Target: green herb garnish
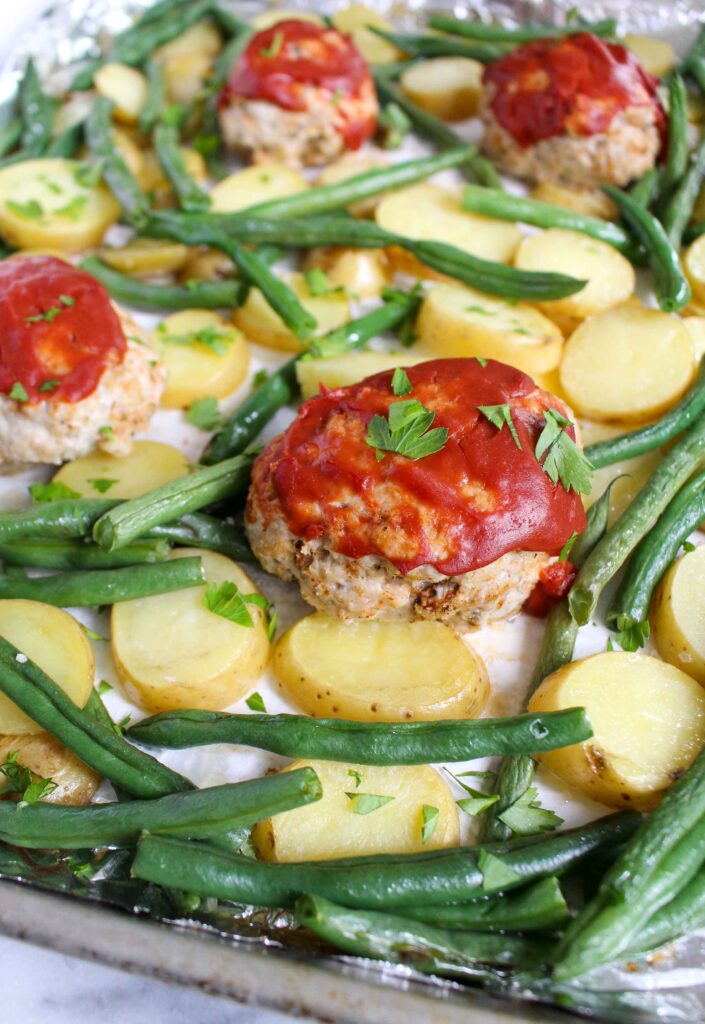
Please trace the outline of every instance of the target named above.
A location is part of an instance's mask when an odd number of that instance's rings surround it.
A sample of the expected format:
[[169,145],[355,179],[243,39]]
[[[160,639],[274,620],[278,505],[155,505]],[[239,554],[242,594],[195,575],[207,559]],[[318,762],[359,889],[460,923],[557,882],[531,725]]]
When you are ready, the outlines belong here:
[[119,481],[117,479],[101,478],[93,478],[87,480],[98,493],[105,493]]
[[646,639],[650,636],[650,624],[648,619],[641,621],[634,621],[629,615],[619,614],[616,621],[616,639],[623,651],[634,653],[643,647]]
[[102,696],[113,689],[112,685],[105,680],[100,680],[96,688],[98,695]]
[[483,877],[482,888],[486,891],[497,891],[515,884],[521,877],[514,869],[507,865],[499,858],[485,850],[481,848],[478,859],[478,865]]
[[160,341],[166,344],[189,346],[200,344],[217,354],[222,356],[227,353],[229,344],[233,342],[233,334],[227,330],[221,329],[214,325],[209,325],[203,328],[179,335],[170,335],[160,332]]
[[31,199],[24,203],[11,200],[6,200],[5,205],[8,210],[23,219],[30,220],[40,220],[44,215],[44,208],[36,199]]
[[67,217],[74,221],[78,220],[84,211],[88,201],[88,196],[84,195],[82,196],[76,196],[63,206],[52,211],[56,214]]
[[523,450],[512,418],[511,407],[506,403],[504,404],[489,406],[477,406],[478,409],[500,432],[505,424],[508,428],[513,440],[518,449]]
[[0,771],[5,777],[6,781],[2,789],[3,794],[8,793],[18,793],[21,798],[18,807],[37,802],[55,790],[57,786],[52,779],[41,777],[19,762],[19,751],[8,753],[6,761],[0,767]]
[[112,440],[114,432],[112,425],[104,425],[99,428],[98,432],[104,440]]
[[401,368],[395,368],[392,378],[391,383],[393,394],[399,397],[407,394],[412,391],[412,385],[406,372]]
[[538,797],[538,790],[534,787],[529,787],[520,797],[497,817],[511,829],[514,834],[521,836],[527,836],[554,830],[563,822],[562,818],[549,809],[543,808]]
[[8,396],[14,400],[21,403],[25,403],[29,401],[29,397],[25,387],[21,382],[17,381],[13,385]]
[[575,530],[560,550],[558,561],[561,562],[567,561],[570,553],[574,544],[579,534]]
[[250,710],[260,713],[266,713],[266,708],[262,697],[258,692],[256,692],[247,697],[246,704]]
[[61,381],[53,379],[44,381],[39,387],[39,391],[43,393],[51,392],[60,386]]
[[438,822],[439,814],[439,809],[433,805],[423,804],[421,809],[422,817],[422,844],[426,844],[435,831]]
[[284,41],[284,34],[280,31],[276,31],[270,46],[260,49],[260,55],[267,59],[275,58],[281,51]]
[[374,448],[377,460],[382,461],[385,452],[393,452],[417,460],[442,450],[448,439],[449,434],[447,428],[430,428],[436,414],[422,405],[418,400],[409,399],[392,403],[389,407],[388,418],[378,415],[373,416],[369,424],[366,443]]
[[218,403],[216,398],[212,396],[207,396],[194,401],[185,414],[186,420],[193,425],[205,431],[211,431],[217,429],[222,422],[222,418],[219,409]]
[[358,789],[362,782],[362,776],[360,772],[354,769],[349,769],[347,774],[354,780],[355,784],[355,788]]
[[28,489],[34,503],[38,504],[51,502],[59,500],[67,500],[79,498],[80,494],[63,483],[59,481],[52,481],[43,485],[39,483],[30,485]]
[[264,612],[267,623],[269,640],[272,641],[276,627],[276,611],[272,603],[259,593],[243,594],[234,582],[225,580],[222,584],[209,583],[204,596],[204,604],[207,609],[241,626],[252,627],[254,623],[247,605],[252,605],[258,607]]
[[359,815],[366,815],[372,813],[392,801],[395,797],[353,792],[346,792],[345,794],[352,803],[352,812]]
[[570,426],[570,421],[554,409],[544,410],[545,425],[538,439],[535,451],[536,458],[541,464],[544,471],[555,485],[559,480],[567,492],[572,489],[578,493],[589,494],[591,490],[591,479],[592,465],[564,428]]

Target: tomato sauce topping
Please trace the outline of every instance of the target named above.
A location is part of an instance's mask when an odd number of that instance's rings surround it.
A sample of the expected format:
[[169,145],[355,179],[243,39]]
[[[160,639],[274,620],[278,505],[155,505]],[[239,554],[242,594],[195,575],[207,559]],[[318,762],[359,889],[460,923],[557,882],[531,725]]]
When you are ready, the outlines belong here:
[[539,580],[525,603],[523,610],[532,616],[542,618],[548,615],[557,602],[567,595],[577,574],[577,569],[567,560],[552,563],[540,569]]
[[[421,565],[430,565],[447,577],[479,568],[516,549],[557,554],[573,533],[584,530],[585,514],[580,496],[551,481],[535,457],[536,442],[545,424],[543,411],[552,407],[565,414],[564,406],[520,371],[490,359],[484,367],[476,359],[443,359],[406,368],[413,389],[403,399],[416,399],[435,413],[434,427],[446,427],[450,433],[443,449],[416,461],[389,451],[378,461],[376,450],[365,442],[369,423],[374,415],[387,416],[390,404],[399,400],[391,390],[391,372],[380,373],[358,384],[325,393],[304,403],[291,427],[261,455],[254,475],[256,488],[266,479],[277,498],[292,533],[308,540],[325,536],[332,549],[350,557],[383,556],[404,574]],[[508,428],[496,428],[476,407],[509,404],[521,449],[517,448]]]
[[9,260],[0,263],[0,393],[9,395],[16,385],[21,385],[29,402],[57,400],[75,403],[93,393],[108,362],[122,362],[128,344],[105,287],[83,270],[50,255]]
[[605,131],[618,113],[629,106],[653,106],[662,140],[666,133],[666,117],[656,91],[657,80],[644,71],[635,56],[622,46],[606,42],[589,33],[580,33],[563,39],[545,39],[525,44],[486,67],[483,78],[485,84],[494,87],[494,94],[490,102],[492,113],[501,126],[524,148],[560,134],[587,136]]
[[[219,108],[227,107],[235,97],[269,102],[287,110],[303,112],[309,109],[310,87],[320,90],[336,110],[335,127],[344,138],[347,148],[356,149],[373,134],[376,126],[376,106],[374,87],[367,64],[349,36],[331,28],[325,28],[310,22],[292,19],[279,22],[255,35],[233,68],[228,81],[219,98]],[[363,101],[363,110],[349,101]]]

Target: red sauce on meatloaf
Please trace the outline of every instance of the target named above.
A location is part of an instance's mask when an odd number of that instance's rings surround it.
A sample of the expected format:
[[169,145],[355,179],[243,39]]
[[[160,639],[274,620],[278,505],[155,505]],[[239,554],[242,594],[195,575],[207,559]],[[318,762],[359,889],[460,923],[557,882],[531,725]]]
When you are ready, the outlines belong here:
[[[443,359],[405,368],[413,389],[403,399],[416,399],[435,413],[434,427],[447,427],[450,436],[442,450],[415,461],[400,454],[386,452],[380,461],[365,439],[373,415],[387,416],[390,403],[401,400],[392,393],[391,372],[380,373],[356,385],[329,391],[303,404],[290,428],[261,454],[254,469],[253,486],[265,497],[277,499],[291,533],[307,540],[325,537],[332,550],[356,559],[370,554],[385,557],[403,574],[425,564],[450,577],[484,566],[513,550],[557,553],[573,533],[585,529],[585,514],[580,496],[551,481],[535,457],[536,442],[544,426],[543,411],[552,407],[565,414],[564,406],[520,371],[490,359],[484,367],[476,359]],[[521,447],[519,451],[508,429],[497,429],[476,407],[509,404]]]
[[635,56],[622,46],[606,42],[589,33],[581,33],[562,39],[545,39],[525,44],[485,68],[483,79],[485,85],[494,87],[490,107],[496,120],[523,148],[564,133],[587,136],[605,131],[617,113],[630,106],[654,106],[661,135],[665,135],[666,117],[656,92],[656,79],[644,71]]
[[50,255],[4,260],[0,265],[0,393],[9,395],[15,385],[21,385],[29,402],[58,400],[74,403],[93,393],[108,362],[121,362],[128,347],[125,336],[106,289],[88,273]]
[[220,109],[227,107],[234,97],[267,101],[286,110],[304,112],[309,108],[310,87],[315,87],[335,107],[340,107],[340,116],[335,119],[335,126],[343,137],[347,148],[356,150],[376,129],[376,117],[347,116],[344,100],[374,97],[374,87],[367,64],[349,36],[334,29],[322,27],[310,22],[292,19],[279,22],[255,35],[233,68],[228,81],[219,98]]

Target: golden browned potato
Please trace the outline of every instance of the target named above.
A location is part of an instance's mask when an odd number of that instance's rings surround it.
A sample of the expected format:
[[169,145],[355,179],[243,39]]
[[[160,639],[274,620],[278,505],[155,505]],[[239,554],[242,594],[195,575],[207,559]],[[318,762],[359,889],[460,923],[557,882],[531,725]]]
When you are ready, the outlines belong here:
[[655,640],[660,654],[668,662],[686,672],[705,687],[705,589],[703,585],[703,572],[705,568],[705,547],[698,547],[677,560],[669,569],[655,595],[651,611],[651,619]]
[[99,94],[113,102],[114,117],[119,120],[131,124],[136,124],[141,110],[147,98],[149,88],[145,75],[136,68],[118,62],[109,62],[98,68],[94,76],[94,84]]
[[76,805],[91,803],[100,783],[100,776],[87,766],[74,754],[47,732],[39,732],[31,734],[0,735],[0,762],[6,762],[10,755],[17,754],[17,762],[27,768],[35,775],[52,781],[57,787],[42,798],[45,802]]
[[456,846],[459,841],[458,811],[449,788],[438,772],[429,766],[377,767],[312,760],[300,760],[291,764],[285,771],[310,766],[317,772],[324,795],[316,803],[277,815],[256,825],[251,836],[258,855],[263,860],[282,862],[317,860],[388,853],[411,853]]
[[536,712],[585,707],[594,737],[579,744],[538,755],[539,762],[566,782],[597,801],[612,807],[633,807],[640,810],[652,810],[667,789],[690,765],[705,743],[705,691],[681,670],[648,655],[620,652],[607,652],[573,662],[546,678],[530,701],[529,710]]
[[307,399],[319,394],[321,385],[328,389],[343,387],[356,383],[371,375],[391,369],[412,365],[434,357],[431,353],[423,353],[415,346],[411,349],[400,352],[379,352],[373,351],[355,352],[337,356],[307,359],[298,361],[296,367],[297,378],[303,398]]
[[604,193],[597,189],[575,189],[549,182],[541,182],[533,189],[532,198],[557,205],[581,214],[608,220],[615,220],[619,214],[615,203]]
[[190,256],[189,248],[181,243],[147,238],[135,238],[122,247],[104,247],[100,252],[101,259],[122,273],[138,277],[177,272],[185,266]]
[[334,247],[320,247],[309,251],[304,263],[305,269],[318,268],[324,271],[331,287],[342,287],[354,297],[364,298],[377,297],[391,282],[391,268],[389,259],[384,249],[365,249]]
[[268,201],[288,197],[310,188],[307,180],[297,171],[283,164],[271,163],[260,163],[234,173],[220,181],[211,192],[211,207],[214,212],[235,212]]
[[483,662],[450,628],[438,622],[422,621],[410,622],[344,621],[316,613],[301,620],[285,633],[276,646],[273,665],[279,686],[298,707],[314,717],[348,718],[360,721],[399,721],[478,717],[485,705],[490,691],[487,673]]
[[131,499],[142,495],[155,488],[186,475],[190,472],[190,463],[179,449],[161,442],[137,440],[127,456],[117,457],[104,452],[96,452],[64,464],[53,477],[54,482],[63,484],[82,497],[96,498],[103,494],[110,498]]
[[448,122],[462,121],[475,115],[482,92],[483,64],[468,58],[451,56],[434,58],[412,65],[403,72],[400,78],[401,89],[418,107]]

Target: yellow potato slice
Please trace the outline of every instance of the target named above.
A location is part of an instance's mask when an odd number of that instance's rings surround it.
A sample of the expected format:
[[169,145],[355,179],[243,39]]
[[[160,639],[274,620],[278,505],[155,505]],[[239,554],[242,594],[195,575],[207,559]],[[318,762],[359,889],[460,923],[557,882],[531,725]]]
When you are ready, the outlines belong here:
[[101,259],[122,273],[129,274],[136,277],[148,277],[155,274],[173,273],[183,268],[189,259],[190,252],[188,247],[179,243],[147,238],[134,238],[126,246],[105,248],[100,251]]
[[581,214],[608,220],[613,220],[617,218],[618,212],[616,205],[606,194],[597,189],[574,189],[549,182],[541,182],[533,190],[532,197],[538,200],[552,203]]
[[350,34],[355,45],[367,62],[371,64],[381,64],[390,63],[403,59],[404,53],[398,47],[370,31],[368,26],[394,31],[394,26],[375,9],[360,3],[354,3],[334,13],[332,21],[335,27],[341,31]]
[[523,238],[516,255],[515,265],[522,270],[562,273],[587,282],[581,290],[565,298],[538,304],[548,315],[559,314],[582,318],[604,311],[625,302],[633,294],[635,286],[635,272],[630,262],[610,245],[575,231],[553,228]]
[[282,9],[284,10],[268,10],[260,13],[250,20],[252,27],[259,31],[266,29],[282,21],[289,20],[297,20],[310,22],[319,25],[323,24],[322,18],[318,15],[305,11]]
[[0,234],[13,246],[28,249],[55,249],[68,254],[98,245],[106,231],[120,216],[120,206],[103,183],[88,187],[81,185],[81,170],[84,165],[77,161],[51,158],[18,162],[0,169]]
[[127,456],[117,457],[104,452],[96,452],[63,465],[53,477],[54,482],[62,483],[82,497],[96,498],[103,494],[110,498],[127,499],[138,497],[155,488],[186,475],[190,472],[190,464],[181,451],[171,445],[160,442],[137,440]]
[[546,678],[530,701],[529,710],[536,712],[585,707],[594,736],[580,744],[537,755],[539,762],[572,786],[594,799],[611,807],[633,807],[640,810],[652,810],[666,790],[690,765],[705,742],[705,691],[681,670],[647,655],[608,651],[571,663]]
[[137,178],[139,186],[144,189],[143,181],[146,173],[145,166],[145,154],[130,133],[123,128],[116,128],[112,131],[115,145],[130,171]]
[[[380,158],[376,155],[348,151],[339,158],[326,166],[317,179],[316,184],[321,186],[333,184],[344,181],[373,169],[378,169],[388,166],[388,161]],[[352,204],[347,207],[348,212],[358,217],[372,217],[379,203],[388,192],[377,194]]]
[[690,336],[693,344],[694,354],[696,364],[699,364],[705,354],[705,316],[685,316],[682,321]]
[[141,110],[147,98],[149,87],[145,75],[135,68],[121,63],[109,62],[98,68],[94,76],[94,84],[99,94],[114,103],[114,115],[116,119],[131,124],[136,124]]
[[450,628],[438,622],[422,621],[411,622],[343,621],[317,613],[301,620],[285,633],[276,646],[273,664],[279,687],[305,712],[315,717],[348,718],[359,721],[399,721],[478,717],[489,698],[489,683],[484,663]]
[[384,288],[390,284],[392,274],[389,260],[385,249],[365,249],[334,247],[320,247],[310,251],[304,262],[305,269],[316,267],[325,271],[331,287],[344,287],[352,297],[367,298],[379,296]]
[[[253,830],[252,837],[258,856],[267,861],[292,862],[389,853],[411,853],[456,846],[459,842],[458,811],[449,788],[438,772],[429,766],[377,767],[313,760],[299,760],[288,766],[287,771],[309,766],[315,770],[322,784],[323,797],[314,804],[283,813],[257,824]],[[426,817],[435,816],[435,826],[424,842],[424,807],[428,808]],[[387,802],[369,801],[370,796],[387,798]],[[376,809],[363,813],[376,804]]]
[[657,78],[661,78],[674,68],[676,63],[676,56],[673,46],[665,40],[650,36],[635,34],[627,34],[623,42],[631,52],[635,54],[643,68],[650,74]]
[[[118,676],[129,697],[149,712],[191,708],[221,710],[244,696],[262,674],[269,658],[270,648],[263,610],[252,604],[246,605],[254,625],[241,625],[209,610],[204,602],[207,587],[203,585],[113,605],[111,623],[111,648]],[[211,584],[235,583],[241,594],[257,593],[255,585],[234,562],[222,555],[204,550],[183,548],[173,552],[170,558],[201,556],[206,581]]]
[[235,212],[271,200],[287,197],[308,189],[309,185],[305,178],[297,171],[282,164],[270,163],[257,164],[228,176],[217,184],[211,192],[211,209],[216,212]]
[[399,367],[410,366],[434,357],[426,353],[422,353],[416,348],[400,352],[356,352],[338,356],[298,360],[296,367],[296,374],[303,398],[308,399],[320,393],[321,384],[327,389],[334,389],[356,383],[374,374]]
[[651,619],[656,643],[660,654],[668,662],[692,676],[701,686],[705,686],[705,592],[703,588],[703,574],[705,567],[705,547],[700,547],[677,560],[670,568],[655,595],[651,611]]
[[705,235],[701,235],[688,247],[683,255],[683,267],[690,283],[695,301],[699,303],[705,304]]
[[449,122],[462,121],[475,115],[482,92],[483,64],[467,57],[436,57],[413,65],[404,71],[400,78],[401,89],[409,99],[422,109]]
[[203,20],[196,23],[173,40],[156,49],[153,55],[154,60],[162,62],[168,98],[172,101],[190,105],[198,99],[205,81],[211,71],[214,58],[222,48],[222,36],[211,20]]
[[[91,646],[78,622],[64,610],[35,601],[19,600],[0,600],[0,634],[42,669],[78,707],[83,707],[90,695],[94,679],[94,660]],[[42,729],[4,695],[0,693],[0,734],[23,735],[41,733]]]
[[560,369],[561,382],[571,405],[578,414],[600,421],[640,422],[659,415],[676,403],[692,382],[694,371],[693,345],[689,334],[681,321],[663,312],[634,304],[628,304],[587,319],[565,343]]
[[50,779],[57,787],[42,798],[43,802],[77,805],[91,802],[100,784],[100,776],[89,768],[57,740],[45,731],[32,734],[0,735],[0,763],[6,761],[10,755],[17,754],[17,762],[41,778]]
[[209,395],[219,398],[225,397],[237,389],[247,376],[250,358],[249,347],[241,332],[212,311],[196,309],[177,312],[166,318],[149,336],[149,344],[159,355],[168,373],[167,384],[160,403],[164,408],[186,408],[196,399]]
[[[301,351],[302,347],[300,342],[268,304],[259,289],[251,288],[244,304],[233,311],[233,321],[249,340],[277,350],[295,352]],[[297,272],[282,275],[304,306],[317,321],[316,334],[322,335],[346,323],[350,318],[350,309],[348,297],[343,290],[334,290],[323,296],[312,296],[304,275]]]
[[530,374],[549,372],[559,365],[563,341],[560,329],[535,308],[525,303],[513,304],[499,298],[486,295],[461,285],[440,283],[428,289],[421,307],[416,328],[422,344],[436,355],[446,357],[476,357],[492,358],[517,367]]
[[174,57],[187,56],[193,54],[204,54],[211,58],[217,55],[222,47],[222,37],[214,22],[208,19],[204,19],[197,22],[175,38],[154,50],[152,57],[158,61],[168,61]]
[[[611,483],[609,507],[609,523],[613,523],[631,503],[656,468],[662,458],[662,450],[658,449],[630,459],[625,460],[594,470],[592,477],[592,490],[590,495],[583,497],[587,508],[600,498]],[[591,444],[618,436],[625,432],[625,427],[602,423],[581,421],[580,428],[582,442],[585,447]],[[569,399],[565,396],[565,401],[570,405]]]
[[[484,259],[506,263],[512,261],[521,240],[521,232],[516,224],[492,219],[463,211],[460,204],[460,194],[432,184],[424,183],[393,191],[381,200],[376,211],[376,220],[381,227],[400,235],[418,239],[427,239],[448,243]],[[417,261],[402,252],[400,269],[413,266],[422,267]],[[422,276],[434,276],[435,272],[423,267]]]

